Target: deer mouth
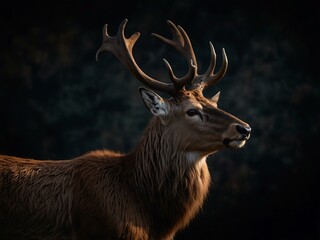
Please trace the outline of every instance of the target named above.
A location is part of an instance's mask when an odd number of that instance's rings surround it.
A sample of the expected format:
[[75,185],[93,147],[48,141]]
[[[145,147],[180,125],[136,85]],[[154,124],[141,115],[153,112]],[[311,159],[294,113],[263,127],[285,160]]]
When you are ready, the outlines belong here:
[[245,138],[237,139],[233,139],[227,138],[223,140],[223,144],[228,148],[236,149],[241,148],[245,145],[246,141],[249,138],[247,137],[243,137]]

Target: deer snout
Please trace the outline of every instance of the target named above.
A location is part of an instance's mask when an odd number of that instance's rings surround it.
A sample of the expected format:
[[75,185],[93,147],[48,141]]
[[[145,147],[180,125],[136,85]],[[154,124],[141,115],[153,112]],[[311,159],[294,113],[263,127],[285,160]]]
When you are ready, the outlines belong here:
[[236,124],[236,126],[235,127],[238,132],[239,133],[245,138],[249,138],[251,131],[251,127],[248,125],[244,125]]
[[229,148],[239,148],[243,147],[248,139],[249,139],[251,131],[251,127],[248,124],[244,123],[231,123],[225,133],[222,136],[222,140],[224,145]]

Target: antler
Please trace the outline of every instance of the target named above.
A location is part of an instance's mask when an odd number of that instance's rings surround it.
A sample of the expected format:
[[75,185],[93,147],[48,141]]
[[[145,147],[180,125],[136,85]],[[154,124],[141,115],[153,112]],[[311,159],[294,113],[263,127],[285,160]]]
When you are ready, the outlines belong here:
[[[216,55],[215,50],[211,42],[209,42],[211,57],[209,66],[207,70],[204,74],[200,75],[196,72],[191,86],[192,89],[198,89],[202,90],[207,87],[213,85],[223,78],[227,70],[228,62],[224,47],[222,51],[223,59],[222,66],[216,74],[214,74],[216,63]],[[191,42],[188,36],[184,30],[181,26],[177,26],[170,21],[167,22],[172,32],[172,40],[164,37],[157,34],[151,34],[163,42],[167,44],[176,48],[187,60],[191,59],[194,65],[198,68],[197,61],[193,49]],[[170,65],[166,62],[168,68],[172,76],[174,76],[171,69]]]
[[135,33],[127,39],[124,34],[125,27],[128,21],[126,18],[120,25],[117,34],[113,37],[110,36],[107,31],[107,23],[103,29],[103,42],[96,54],[96,61],[100,53],[104,51],[108,51],[114,54],[128,69],[137,79],[147,86],[155,90],[165,92],[172,96],[177,96],[182,89],[188,84],[191,84],[191,89],[198,89],[202,90],[207,87],[213,85],[223,78],[227,70],[228,62],[226,54],[224,49],[222,50],[223,58],[222,66],[216,74],[214,74],[216,63],[216,55],[215,50],[211,42],[209,42],[211,57],[210,63],[208,69],[204,74],[200,75],[197,72],[198,65],[191,42],[187,34],[181,26],[177,26],[170,21],[167,21],[172,33],[172,39],[169,39],[154,33],[152,35],[168,45],[172,46],[180,52],[189,62],[189,68],[188,72],[185,76],[180,78],[176,77],[169,63],[166,59],[163,59],[168,70],[170,79],[172,83],[167,83],[161,82],[149,76],[142,71],[135,61],[132,50],[140,35],[139,31]]
[[176,96],[186,84],[191,83],[195,76],[196,72],[196,64],[195,66],[192,60],[196,58],[191,58],[189,65],[189,70],[187,74],[182,78],[178,78],[174,75],[171,67],[168,62],[164,58],[164,61],[168,69],[170,78],[172,83],[167,83],[161,82],[149,76],[142,71],[135,61],[132,51],[135,44],[140,36],[139,32],[134,33],[131,37],[127,38],[125,37],[124,32],[125,27],[128,21],[126,18],[120,25],[117,34],[113,37],[109,36],[107,29],[107,23],[103,29],[103,42],[101,46],[98,50],[96,54],[96,60],[98,60],[99,54],[104,51],[108,51],[114,54],[128,69],[134,76],[144,84],[149,87],[155,90],[161,91],[167,93],[172,96]]

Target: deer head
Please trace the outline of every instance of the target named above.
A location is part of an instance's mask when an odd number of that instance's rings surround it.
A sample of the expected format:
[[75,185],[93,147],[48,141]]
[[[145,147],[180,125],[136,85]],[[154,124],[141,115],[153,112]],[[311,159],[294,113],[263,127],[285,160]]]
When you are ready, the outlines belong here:
[[144,87],[140,87],[140,93],[145,104],[152,114],[161,120],[161,124],[171,130],[171,135],[175,143],[179,145],[180,149],[190,152],[197,152],[203,155],[207,155],[223,148],[241,148],[250,136],[251,130],[249,125],[232,115],[218,108],[219,92],[211,98],[207,98],[202,95],[204,89],[215,84],[224,77],[227,69],[228,63],[227,57],[224,48],[222,52],[223,59],[221,68],[215,74],[216,58],[215,50],[211,42],[209,42],[211,57],[210,63],[207,71],[203,74],[198,74],[198,64],[189,37],[181,26],[177,26],[170,21],[168,23],[172,33],[172,40],[156,34],[151,34],[161,41],[173,47],[185,57],[189,63],[189,70],[185,76],[178,78],[174,73],[170,64],[164,59],[165,64],[167,68],[171,82],[167,83],[154,79],[142,71],[135,61],[132,51],[134,46],[141,34],[137,32],[127,39],[124,32],[127,22],[126,18],[120,25],[117,34],[112,37],[108,33],[106,24],[103,29],[103,42],[96,55],[97,60],[100,53],[104,51],[108,51],[114,54],[128,69],[132,74],[146,86],[151,89],[169,94],[171,98],[166,100],[153,91]]

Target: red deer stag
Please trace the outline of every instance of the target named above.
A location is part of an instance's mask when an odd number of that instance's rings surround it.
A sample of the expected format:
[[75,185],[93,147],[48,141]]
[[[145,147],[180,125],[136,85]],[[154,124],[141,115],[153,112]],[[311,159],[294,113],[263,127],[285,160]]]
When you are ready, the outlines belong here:
[[177,231],[185,227],[200,209],[207,194],[210,183],[210,176],[206,162],[207,156],[225,148],[241,148],[249,137],[251,129],[248,124],[217,107],[219,93],[211,98],[205,98],[202,93],[204,89],[215,84],[225,75],[227,68],[227,59],[224,49],[222,66],[218,72],[214,73],[216,62],[216,53],[210,42],[211,59],[208,70],[200,76],[197,71],[198,66],[191,42],[184,29],[168,21],[173,36],[171,40],[153,33],[156,38],[178,50],[189,62],[189,69],[186,75],[180,78],[176,77],[169,63],[164,59],[172,83],[161,82],[144,73],[135,62],[132,52],[134,46],[139,37],[139,32],[126,39],[124,32],[127,20],[123,20],[115,37],[108,36],[106,24],[103,30],[103,42],[95,57],[105,50],[113,53],[130,71],[140,81],[149,88],[169,94],[172,98],[164,99],[154,92],[143,87],[139,89],[143,101],[154,116],[151,120],[138,146],[130,154],[122,154],[104,150],[92,152],[70,160],[40,161],[0,155],[0,239],[121,239],[125,240],[172,239]]

